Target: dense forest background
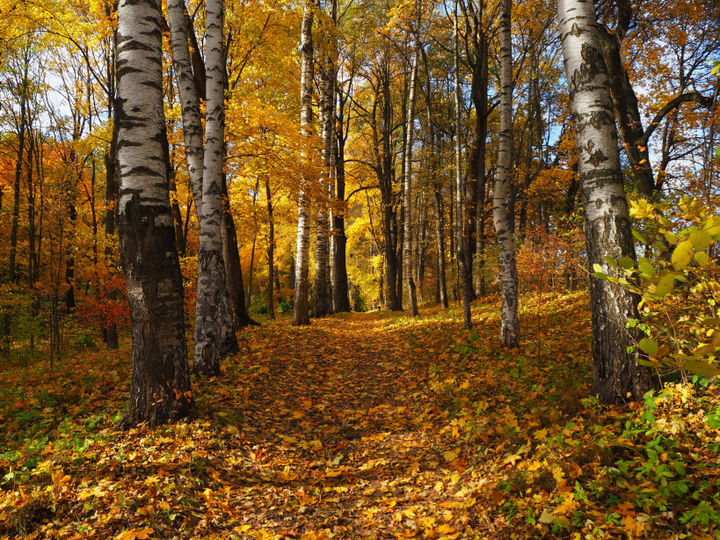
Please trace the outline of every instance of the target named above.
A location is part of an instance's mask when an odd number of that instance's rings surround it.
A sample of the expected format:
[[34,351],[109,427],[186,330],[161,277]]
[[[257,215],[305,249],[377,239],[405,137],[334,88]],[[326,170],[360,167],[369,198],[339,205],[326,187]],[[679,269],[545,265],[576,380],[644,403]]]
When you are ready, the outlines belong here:
[[[0,373],[0,418],[7,431],[0,439],[0,534],[117,536],[131,538],[185,534],[321,538],[361,531],[370,536],[489,537],[560,535],[709,535],[720,525],[717,472],[720,414],[716,383],[720,342],[719,161],[720,7],[716,1],[485,1],[269,0],[0,2]],[[132,494],[121,501],[110,493],[124,485]],[[152,430],[151,426],[188,419],[188,423]],[[274,510],[252,511],[262,498]],[[150,468],[129,472],[136,458]]]

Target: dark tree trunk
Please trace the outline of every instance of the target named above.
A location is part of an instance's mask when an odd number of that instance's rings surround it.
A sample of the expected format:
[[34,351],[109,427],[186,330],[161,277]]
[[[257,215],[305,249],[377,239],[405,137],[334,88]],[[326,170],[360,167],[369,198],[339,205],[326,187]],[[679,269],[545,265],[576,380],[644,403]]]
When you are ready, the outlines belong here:
[[345,196],[345,149],[346,137],[343,131],[345,124],[344,112],[345,104],[342,98],[341,91],[338,91],[338,115],[337,122],[339,129],[336,134],[336,186],[335,199],[340,207],[336,208],[332,215],[332,255],[331,259],[333,264],[332,275],[333,280],[332,287],[334,312],[346,312],[351,310],[349,295],[346,248],[348,243],[345,231],[345,213],[346,209]]
[[26,92],[27,70],[23,79],[23,88],[20,95],[20,124],[18,127],[18,148],[16,162],[14,184],[10,247],[9,262],[9,272],[11,280],[15,282],[19,281],[19,273],[17,270],[17,250],[19,223],[21,188],[22,167],[25,150],[25,137],[27,126],[27,113]]
[[223,246],[223,257],[227,279],[228,290],[233,311],[234,327],[238,329],[250,325],[259,324],[250,317],[246,306],[241,263],[238,247],[236,229],[230,207],[227,188],[226,178],[223,174],[223,224],[221,231]]
[[273,279],[275,274],[274,263],[275,236],[272,197],[269,180],[266,176],[265,185],[267,207],[269,226],[269,233],[267,253],[268,261],[268,274],[267,297],[267,311],[270,319],[275,319],[275,314],[273,294]]

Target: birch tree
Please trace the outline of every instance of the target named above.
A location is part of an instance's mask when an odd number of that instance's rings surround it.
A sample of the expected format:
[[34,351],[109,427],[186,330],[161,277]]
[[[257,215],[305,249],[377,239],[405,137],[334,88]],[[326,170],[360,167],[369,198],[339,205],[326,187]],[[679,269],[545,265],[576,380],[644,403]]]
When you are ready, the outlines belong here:
[[413,49],[413,56],[411,69],[407,105],[406,124],[405,160],[403,186],[404,224],[403,260],[408,300],[408,314],[413,317],[418,315],[416,287],[413,277],[412,255],[413,251],[412,216],[412,208],[413,204],[412,195],[412,162],[413,156],[412,147],[413,143],[416,85],[418,71],[420,43],[419,36],[419,16],[420,2],[415,6],[418,10],[418,18],[414,32]]
[[[599,32],[593,2],[586,0],[558,0],[558,19],[569,90],[578,157],[578,170],[584,206],[585,239],[590,268],[601,267],[604,272],[610,272],[606,257],[636,259],[622,174],[607,70],[599,40]],[[604,403],[620,403],[629,398],[639,399],[652,387],[651,370],[638,365],[635,357],[626,350],[635,342],[625,325],[628,319],[637,317],[637,298],[625,289],[591,276],[590,289],[592,317],[593,391]]]
[[162,134],[165,129],[162,89],[162,16],[159,1],[135,2],[131,0],[121,0],[118,9],[117,51],[117,166],[119,183],[118,222],[121,257],[126,277],[128,299],[130,306],[133,343],[132,379],[128,409],[121,425],[126,428],[144,421],[153,425],[186,417],[192,404],[183,313],[183,290],[169,196],[168,175],[162,149]]
[[[298,199],[298,218],[296,248],[295,286],[294,297],[293,325],[304,325],[309,324],[308,296],[309,290],[309,256],[310,210],[309,183],[310,179],[304,176],[301,183]],[[312,133],[312,103],[313,67],[313,52],[312,29],[315,5],[313,0],[306,0],[301,29],[301,113],[300,121],[302,133],[308,140]]]
[[498,161],[493,193],[493,219],[500,250],[502,294],[501,333],[502,344],[507,347],[517,347],[519,343],[518,304],[518,283],[512,221],[514,217],[508,210],[508,203],[512,171],[512,103],[513,81],[511,27],[511,0],[502,0],[502,9],[500,23],[500,79],[501,85],[500,108],[500,120],[498,148]]
[[[326,51],[321,56],[318,68],[320,75],[320,98],[319,111],[320,131],[322,142],[322,162],[324,169],[321,184],[330,202],[335,190],[335,156],[336,152],[335,129],[335,105],[336,71],[333,51],[334,29],[334,5],[330,5],[330,14],[323,17],[325,39],[329,42],[325,44]],[[315,262],[315,276],[312,307],[313,316],[320,317],[333,313],[330,255],[330,218],[329,205],[323,201],[318,204]]]
[[223,188],[224,124],[225,111],[224,103],[225,57],[223,43],[223,0],[208,0],[206,7],[206,92],[207,96],[205,138],[203,161],[202,204],[199,212],[200,224],[198,262],[198,278],[195,331],[194,370],[204,374],[213,375],[219,374],[221,359],[238,351],[238,347],[233,324],[233,313],[228,289],[223,253],[222,229],[224,225]]

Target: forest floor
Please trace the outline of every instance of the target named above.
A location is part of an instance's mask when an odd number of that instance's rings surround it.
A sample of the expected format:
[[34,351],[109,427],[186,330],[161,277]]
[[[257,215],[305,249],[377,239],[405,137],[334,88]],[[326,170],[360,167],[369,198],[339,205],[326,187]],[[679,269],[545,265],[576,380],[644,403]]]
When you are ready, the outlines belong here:
[[425,308],[417,319],[386,312],[336,315],[297,329],[282,320],[241,332],[241,353],[225,361],[221,377],[193,381],[197,409],[187,423],[150,429],[115,430],[127,397],[130,361],[127,341],[117,353],[94,349],[77,353],[50,372],[45,363],[5,368],[0,378],[0,536],[133,538],[212,537],[261,538],[352,538],[715,537],[720,527],[720,393],[714,384],[674,385],[638,404],[605,408],[590,396],[589,323],[586,293],[524,295],[521,316],[523,347],[512,352],[498,346],[498,302],[495,297],[474,306],[475,331],[461,330],[460,309]]

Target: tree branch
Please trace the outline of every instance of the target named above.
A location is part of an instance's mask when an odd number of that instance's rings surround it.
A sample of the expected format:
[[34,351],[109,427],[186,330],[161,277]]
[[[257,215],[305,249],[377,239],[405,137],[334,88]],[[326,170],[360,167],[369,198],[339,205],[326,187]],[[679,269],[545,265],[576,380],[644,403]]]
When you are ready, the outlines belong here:
[[705,96],[696,91],[692,91],[679,95],[672,99],[656,114],[644,133],[642,141],[643,146],[647,146],[649,139],[660,124],[665,116],[684,103],[693,101],[706,108],[709,109],[713,106],[713,99]]

